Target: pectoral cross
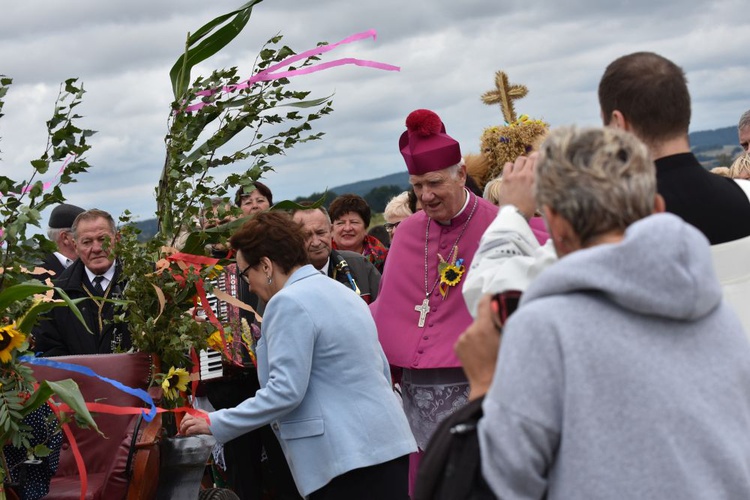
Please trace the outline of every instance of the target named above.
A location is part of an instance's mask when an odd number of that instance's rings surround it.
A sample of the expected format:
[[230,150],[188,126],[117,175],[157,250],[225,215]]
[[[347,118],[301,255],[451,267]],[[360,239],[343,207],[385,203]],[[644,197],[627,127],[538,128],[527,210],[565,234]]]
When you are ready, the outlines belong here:
[[421,305],[415,305],[414,310],[419,312],[420,314],[418,323],[418,327],[423,328],[425,323],[426,316],[430,311],[429,302],[429,298],[425,298]]

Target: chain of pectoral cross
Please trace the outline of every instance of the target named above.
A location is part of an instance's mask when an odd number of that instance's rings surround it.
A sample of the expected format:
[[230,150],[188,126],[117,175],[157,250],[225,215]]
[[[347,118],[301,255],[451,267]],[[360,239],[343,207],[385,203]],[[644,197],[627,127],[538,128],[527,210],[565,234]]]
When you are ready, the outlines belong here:
[[[430,312],[429,297],[434,291],[440,281],[440,272],[438,275],[431,289],[429,289],[428,272],[429,268],[428,255],[429,229],[432,219],[431,217],[428,217],[425,238],[425,248],[424,265],[425,273],[424,278],[425,294],[425,298],[422,303],[414,306],[414,310],[420,313],[418,324],[418,328],[423,328],[425,323],[427,314]],[[478,203],[478,198],[475,197],[471,211],[460,233],[451,248],[449,255],[453,255],[457,246],[476,210]]]

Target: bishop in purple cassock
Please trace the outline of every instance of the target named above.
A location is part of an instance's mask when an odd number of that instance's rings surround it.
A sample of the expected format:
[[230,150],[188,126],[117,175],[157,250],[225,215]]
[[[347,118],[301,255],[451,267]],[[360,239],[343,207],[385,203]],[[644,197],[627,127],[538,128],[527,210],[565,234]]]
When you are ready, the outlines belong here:
[[402,222],[392,244],[381,281],[379,297],[371,306],[382,345],[390,364],[402,372],[401,385],[405,411],[418,444],[422,450],[439,422],[468,401],[468,383],[453,348],[458,336],[473,322],[461,293],[464,276],[478,247],[481,236],[496,216],[498,207],[472,194],[464,185],[467,175],[458,143],[446,133],[444,125],[438,115],[428,110],[416,110],[406,118],[407,131],[402,134],[399,145],[410,175],[410,181],[423,209]]

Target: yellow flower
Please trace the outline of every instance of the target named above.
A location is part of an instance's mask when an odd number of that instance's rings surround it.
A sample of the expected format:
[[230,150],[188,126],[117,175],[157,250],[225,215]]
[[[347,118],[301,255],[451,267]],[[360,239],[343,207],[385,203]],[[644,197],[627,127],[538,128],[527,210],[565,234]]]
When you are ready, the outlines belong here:
[[463,266],[458,267],[453,264],[449,264],[445,266],[441,272],[440,282],[450,286],[454,286],[459,283],[462,276],[465,271],[465,267]]
[[7,363],[12,360],[12,351],[22,345],[25,340],[25,335],[16,329],[16,323],[11,323],[13,324],[0,328],[0,361]]
[[179,391],[187,391],[187,385],[190,379],[188,372],[183,368],[170,367],[168,374],[164,378],[162,382],[162,390],[163,388],[165,398],[172,400],[176,400],[179,396]]
[[[217,351],[223,351],[223,345],[221,337],[221,331],[217,330],[211,334],[207,340],[207,343],[209,347]],[[231,343],[232,339],[231,334],[225,332],[225,339],[227,343]]]
[[213,266],[213,270],[212,268],[207,275],[208,279],[214,279],[218,277],[223,271],[223,266],[217,264]]

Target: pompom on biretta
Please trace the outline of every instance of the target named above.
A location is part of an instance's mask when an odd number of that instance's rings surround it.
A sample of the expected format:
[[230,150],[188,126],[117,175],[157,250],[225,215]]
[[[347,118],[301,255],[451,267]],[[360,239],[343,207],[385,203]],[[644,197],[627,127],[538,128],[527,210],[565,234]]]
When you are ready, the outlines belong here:
[[403,132],[399,140],[399,149],[405,161],[409,175],[419,175],[440,170],[458,164],[461,160],[460,148],[458,142],[447,134],[444,124],[436,113],[427,109],[417,109],[408,115],[406,121],[407,130]]
[[441,132],[443,125],[439,116],[433,111],[426,109],[417,109],[409,114],[406,120],[406,126],[409,132],[415,133],[420,136],[425,137],[436,134]]

